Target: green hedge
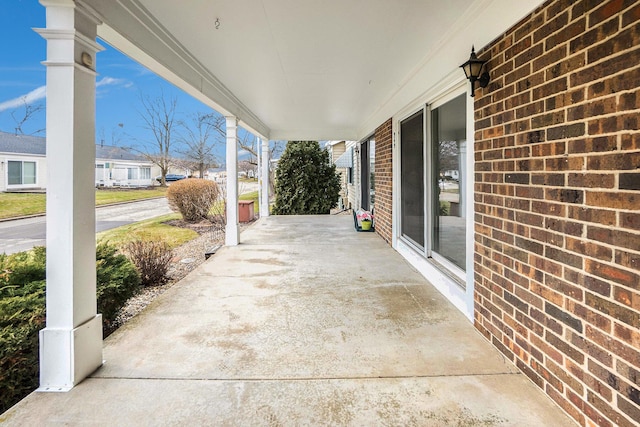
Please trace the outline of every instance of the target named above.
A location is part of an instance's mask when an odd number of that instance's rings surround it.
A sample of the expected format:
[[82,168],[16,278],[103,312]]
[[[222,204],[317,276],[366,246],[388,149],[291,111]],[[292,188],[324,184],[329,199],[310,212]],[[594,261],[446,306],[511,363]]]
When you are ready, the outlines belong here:
[[[38,384],[39,375],[38,358],[38,332],[45,327],[45,295],[46,253],[44,247],[37,247],[30,251],[10,255],[0,254],[0,391],[0,414],[6,410],[36,388]],[[129,298],[137,292],[140,284],[140,279],[136,269],[126,257],[118,253],[116,248],[106,243],[102,243],[97,246],[96,256],[98,312],[103,314],[103,322],[106,331],[110,328],[119,310]]]

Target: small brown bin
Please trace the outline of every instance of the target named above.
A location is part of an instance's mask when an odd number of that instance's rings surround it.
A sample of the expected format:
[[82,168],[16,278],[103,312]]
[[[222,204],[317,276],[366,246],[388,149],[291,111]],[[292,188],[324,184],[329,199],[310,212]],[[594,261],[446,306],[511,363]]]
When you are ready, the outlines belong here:
[[238,202],[239,208],[239,222],[244,223],[252,221],[254,218],[254,200],[242,200]]

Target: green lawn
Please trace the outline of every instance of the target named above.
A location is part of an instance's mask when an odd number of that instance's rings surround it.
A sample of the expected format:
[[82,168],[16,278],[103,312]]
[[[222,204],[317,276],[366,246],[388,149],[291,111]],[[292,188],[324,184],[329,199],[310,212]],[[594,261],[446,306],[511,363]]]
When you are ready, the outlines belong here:
[[[17,217],[44,213],[46,209],[46,199],[45,194],[35,193],[0,193],[0,219],[12,218]],[[156,187],[152,189],[103,190],[96,190],[96,206],[146,199],[157,197],[164,197],[166,193],[166,188],[160,187]]]
[[[107,240],[116,245],[121,245],[135,239],[165,240],[171,247],[176,247],[196,237],[197,233],[192,230],[174,227],[163,222],[181,218],[180,214],[170,214],[147,220],[98,233],[97,240]],[[0,193],[0,219],[43,213],[45,209],[45,194]],[[150,190],[96,190],[96,204],[101,205],[164,196],[167,188],[157,188]],[[254,200],[254,213],[259,214],[258,191],[242,194],[239,200]],[[218,202],[212,210],[212,214],[222,210],[222,202]]]
[[99,206],[109,204],[125,202],[160,197],[164,197],[166,194],[167,187],[155,187],[152,189],[137,189],[115,190],[104,190],[100,189],[96,190],[96,205]]
[[185,228],[174,227],[164,223],[174,219],[180,219],[182,215],[174,213],[123,226],[113,229],[101,232],[96,235],[97,241],[106,240],[115,245],[120,247],[131,241],[138,239],[145,240],[164,241],[168,243],[171,248],[177,247],[199,236],[195,231]]
[[12,193],[0,193],[0,219],[1,219],[44,213],[46,202],[45,194],[34,194]]
[[[175,213],[147,220],[98,233],[96,237],[99,240],[107,240],[117,246],[121,246],[135,239],[148,240],[164,240],[173,248],[197,237],[197,233],[189,229],[184,229],[171,226],[164,223],[173,219],[180,219],[182,215]],[[258,192],[257,191],[240,195],[239,200],[254,200],[254,213],[259,214]],[[212,209],[211,214],[222,213],[223,205],[221,201],[216,203]]]

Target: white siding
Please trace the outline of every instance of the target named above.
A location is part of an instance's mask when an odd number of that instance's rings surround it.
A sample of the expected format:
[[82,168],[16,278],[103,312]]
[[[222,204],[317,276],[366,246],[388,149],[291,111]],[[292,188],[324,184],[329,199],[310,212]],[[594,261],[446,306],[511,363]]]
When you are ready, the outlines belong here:
[[[21,190],[38,189],[45,188],[46,184],[46,163],[44,158],[38,156],[19,154],[3,153],[5,154],[0,154],[0,191]],[[9,162],[31,162],[35,163],[35,183],[25,184],[9,185],[8,176]]]

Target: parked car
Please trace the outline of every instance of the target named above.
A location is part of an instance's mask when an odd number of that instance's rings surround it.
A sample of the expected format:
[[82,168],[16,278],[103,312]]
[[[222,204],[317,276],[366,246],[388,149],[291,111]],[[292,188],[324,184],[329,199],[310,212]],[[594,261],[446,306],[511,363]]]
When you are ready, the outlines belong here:
[[[184,175],[176,174],[167,174],[165,178],[165,182],[172,182],[188,178]],[[155,178],[158,182],[162,182],[162,176],[160,175]]]

